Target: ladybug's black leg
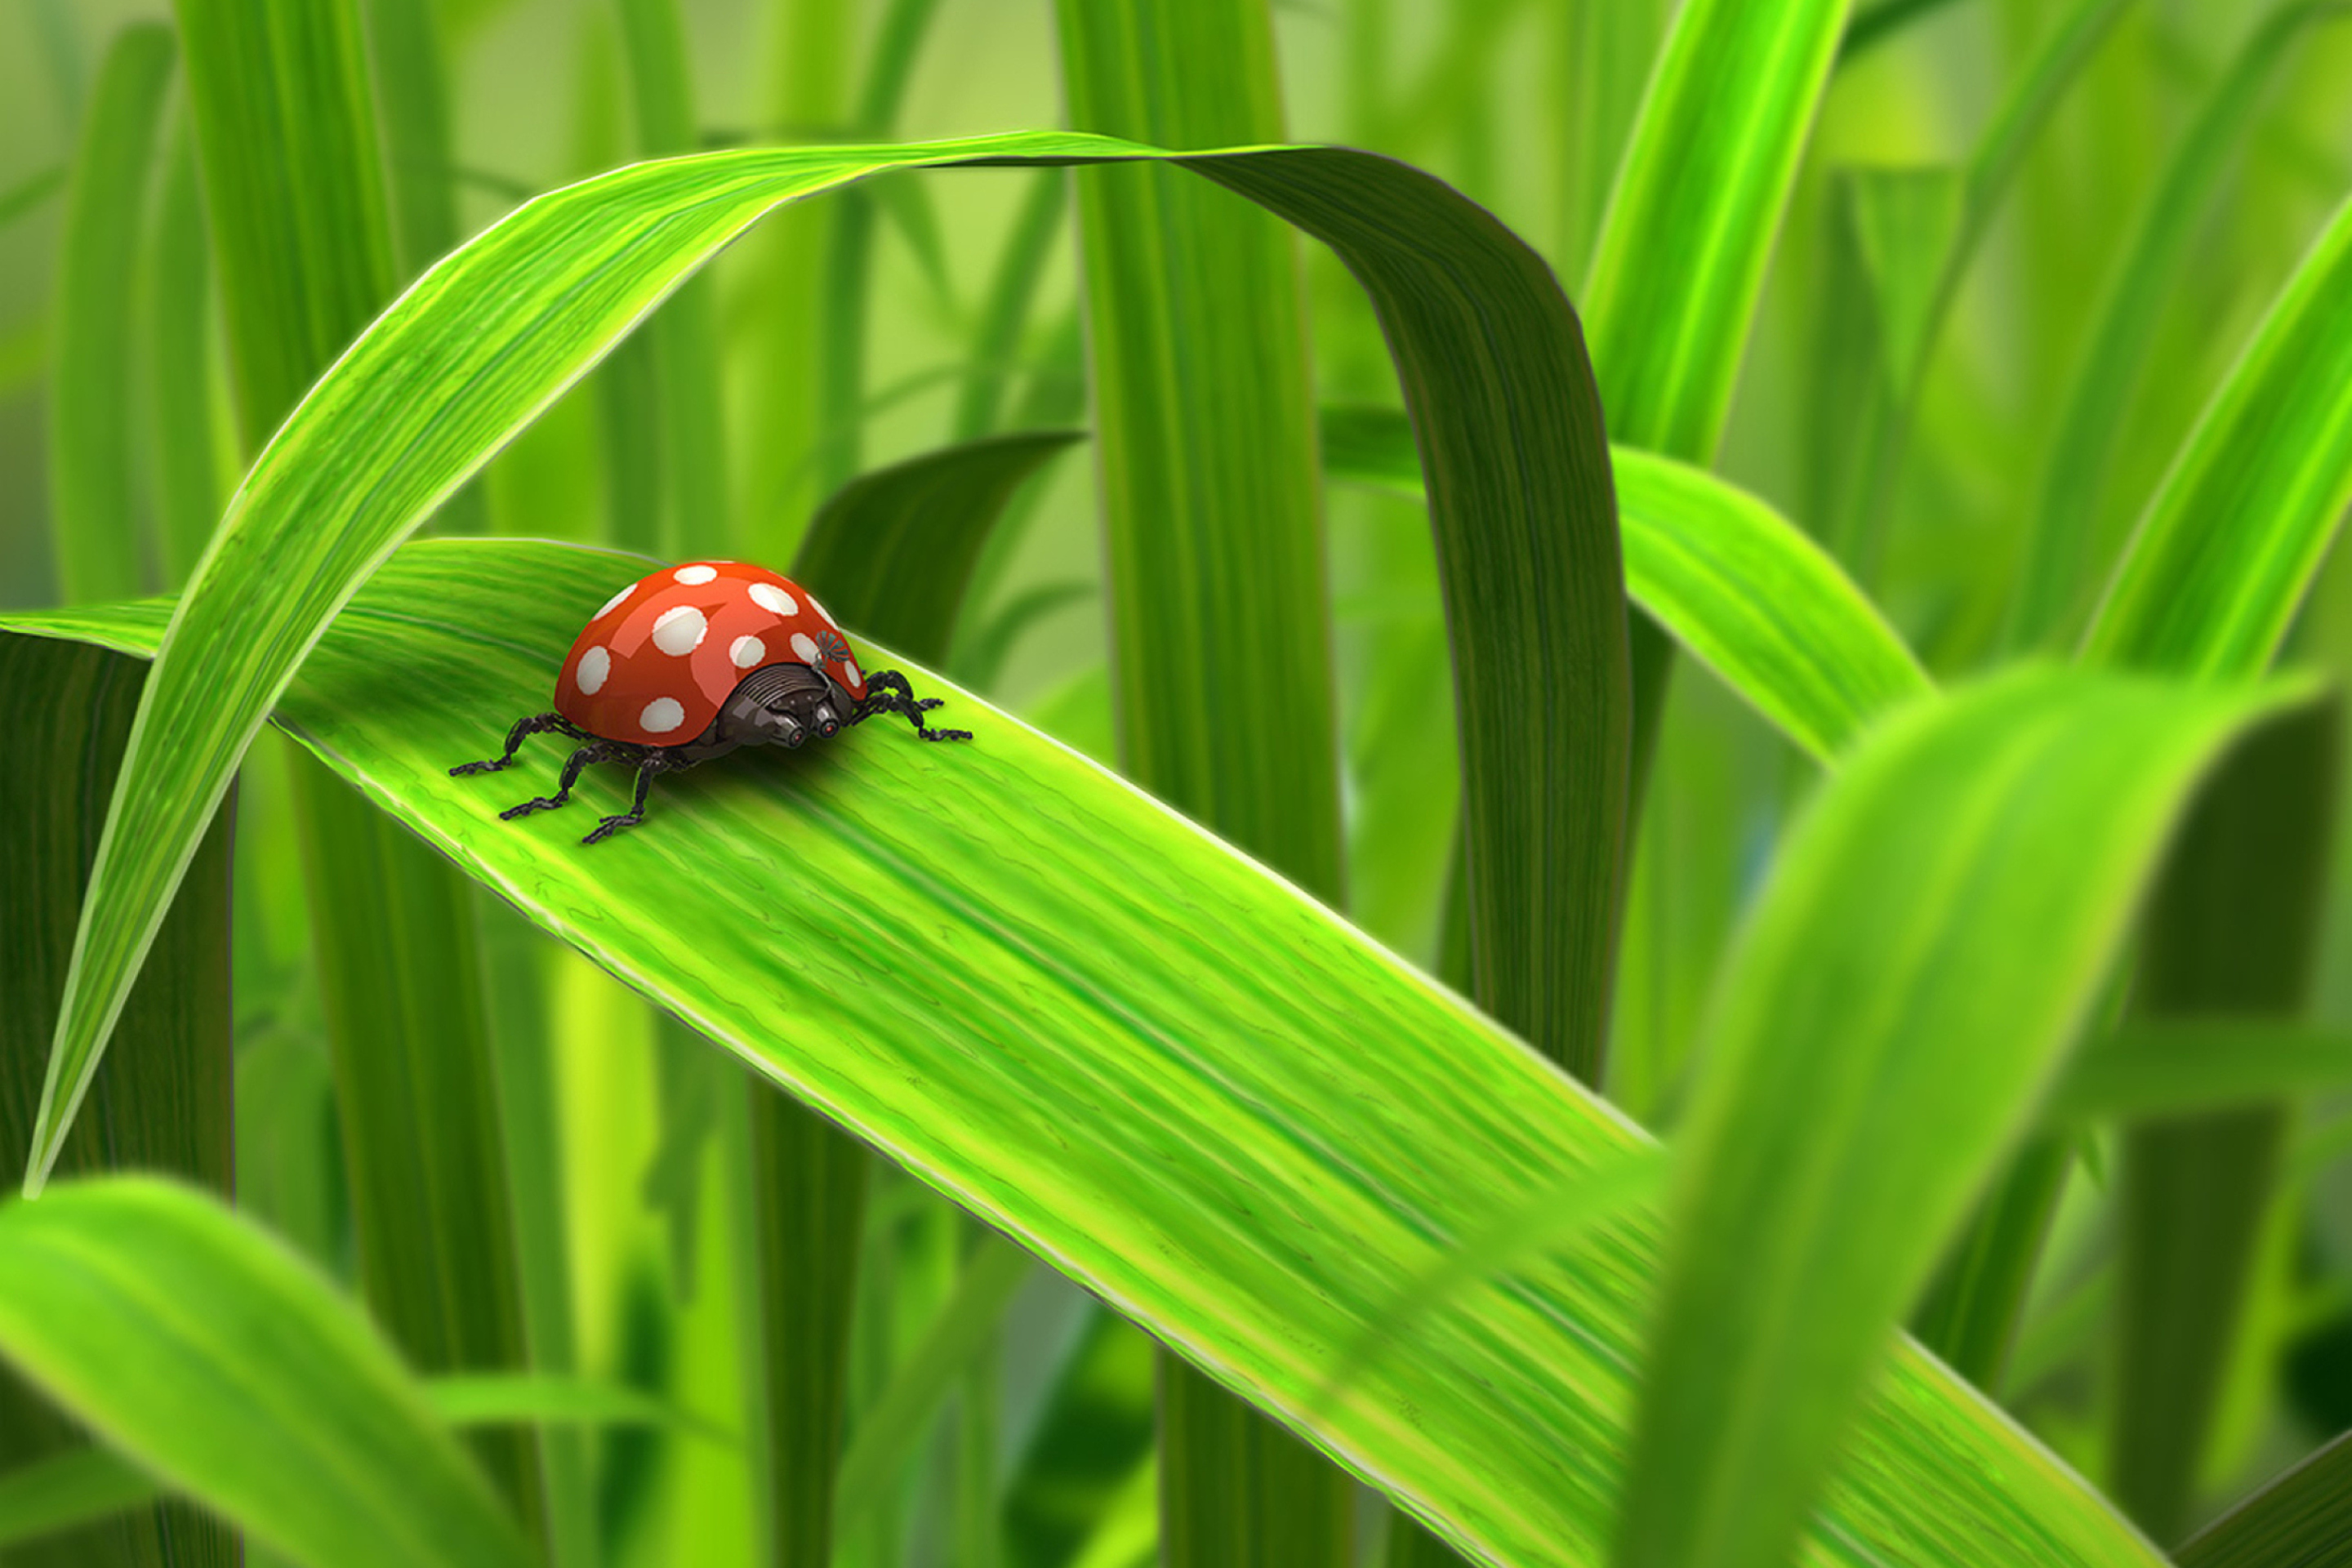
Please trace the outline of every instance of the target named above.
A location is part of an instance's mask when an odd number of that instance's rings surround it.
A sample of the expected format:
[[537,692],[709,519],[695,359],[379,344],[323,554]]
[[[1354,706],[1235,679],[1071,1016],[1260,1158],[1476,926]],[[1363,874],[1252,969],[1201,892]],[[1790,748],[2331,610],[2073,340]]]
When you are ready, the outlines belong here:
[[682,770],[692,763],[656,754],[641,763],[637,773],[631,808],[626,814],[604,817],[598,827],[581,840],[584,844],[597,843],[623,828],[642,824],[649,784],[659,773]]
[[501,819],[510,820],[538,810],[555,808],[566,804],[570,793],[582,772],[592,763],[616,759],[625,754],[607,742],[599,742],[578,749],[569,758],[561,775],[559,789],[553,795],[539,797],[500,812]]
[[971,740],[971,731],[950,729],[933,729],[925,725],[922,713],[941,705],[941,699],[915,699],[905,677],[896,670],[871,671],[866,678],[867,695],[860,703],[853,721],[858,721],[880,712],[894,712],[907,715],[922,739],[929,741]]
[[510,764],[522,742],[535,732],[567,728],[559,713],[551,711],[523,719],[513,727],[507,739],[504,752],[499,757],[454,766],[448,770],[451,775],[457,776],[499,771]]

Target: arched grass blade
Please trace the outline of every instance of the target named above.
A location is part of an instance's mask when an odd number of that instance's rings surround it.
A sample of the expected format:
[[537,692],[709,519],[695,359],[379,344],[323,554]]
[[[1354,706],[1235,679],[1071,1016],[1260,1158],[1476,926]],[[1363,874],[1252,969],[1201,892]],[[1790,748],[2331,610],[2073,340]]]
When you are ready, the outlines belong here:
[[413,1380],[375,1330],[310,1266],[215,1201],[175,1184],[140,1176],[64,1182],[39,1202],[16,1201],[0,1209],[0,1352],[52,1397],[145,1468],[299,1562],[351,1568],[439,1563],[453,1568],[521,1568],[530,1559],[516,1526],[432,1414]]
[[[529,203],[419,279],[324,377],[257,461],[185,596],[150,682],[99,858],[60,1021],[27,1187],[37,1191],[194,841],[269,706],[334,612],[424,516],[716,250],[776,206],[893,167],[1158,157],[1104,137],[1029,132],[944,143],[714,153],[625,168]],[[1529,1016],[1585,1018],[1595,1039],[1606,995],[1624,798],[1622,595],[1612,529],[1593,503],[1605,459],[1575,321],[1540,260],[1460,196],[1402,164],[1335,148],[1185,154],[1182,164],[1282,213],[1336,248],[1371,291],[1414,399],[1436,530],[1463,611],[1453,617],[1465,749],[1486,760],[1472,772],[1470,822],[1493,877],[1474,889],[1483,930],[1511,933],[1483,950]],[[1538,699],[1582,716],[1576,724],[1526,725],[1519,716]]]
[[[644,827],[591,849],[561,820],[499,821],[499,781],[447,776],[550,680],[581,621],[643,567],[631,556],[517,542],[440,541],[404,550],[340,616],[287,691],[278,720],[443,853],[756,1068],[970,1208],[1406,1505],[1459,1548],[1493,1563],[1597,1563],[1611,1534],[1658,1257],[1655,1220],[1637,1211],[1504,1283],[1482,1282],[1432,1312],[1319,1427],[1301,1415],[1339,1356],[1401,1288],[1511,1205],[1641,1142],[1633,1129],[1486,1018],[1292,889],[1116,778],[917,666],[982,735],[952,749],[866,728],[822,753],[753,753],[667,782]],[[2156,1561],[2105,1506],[1950,1374],[1910,1351],[1898,1353],[1859,1423],[1813,1538],[1828,1562],[2091,1568]],[[170,617],[162,605],[5,617],[2,625],[152,651]],[[583,779],[579,815],[612,809],[622,780]],[[523,770],[551,766],[554,747],[534,747]]]
[[2169,835],[2201,777],[2235,738],[2310,689],[2207,687],[2032,666],[1896,717],[1859,747],[1791,836],[1722,975],[1700,1047],[1708,1058],[1678,1142],[1673,1234],[1616,1561],[1622,1568],[1774,1568],[1787,1558],[1898,1321],[1935,1262],[1937,1249],[1999,1168],[2098,994]]

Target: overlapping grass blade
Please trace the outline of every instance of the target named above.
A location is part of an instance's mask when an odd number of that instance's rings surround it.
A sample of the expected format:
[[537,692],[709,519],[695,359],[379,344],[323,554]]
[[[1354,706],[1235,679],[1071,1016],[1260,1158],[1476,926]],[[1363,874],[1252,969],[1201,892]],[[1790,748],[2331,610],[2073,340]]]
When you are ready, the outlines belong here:
[[[730,1435],[635,1388],[601,1380],[529,1374],[445,1377],[423,1383],[420,1391],[436,1416],[451,1426],[510,1424],[667,1426],[723,1444],[734,1441]],[[81,1447],[0,1476],[0,1550],[156,1501],[163,1493],[159,1484],[133,1463],[109,1448]]]
[[2076,1055],[2042,1107],[2044,1122],[2057,1128],[2103,1120],[2152,1119],[2296,1097],[2352,1085],[2352,1037],[2339,1030],[2248,1018],[2136,1022]]
[[128,597],[152,585],[152,574],[142,573],[138,405],[122,392],[132,382],[140,235],[165,92],[171,83],[175,52],[171,31],[160,23],[132,23],[115,37],[91,96],[76,157],[58,275],[58,325],[48,403],[52,538],[58,584],[68,602]]
[[921,1343],[895,1372],[891,1383],[855,1430],[838,1468],[836,1507],[848,1525],[857,1513],[886,1506],[892,1500],[891,1481],[915,1456],[952,1389],[1000,1332],[1003,1311],[1035,1265],[1029,1253],[997,1236],[983,1236],[965,1260],[953,1294],[943,1306]]
[[[1944,171],[1872,173],[1855,187],[1865,253],[1877,248],[1884,258],[1873,268],[1881,286],[1882,341],[1889,370],[1887,401],[1870,419],[1858,479],[1844,498],[1852,510],[1839,519],[1833,533],[1867,585],[1875,582],[1895,487],[1924,389],[1925,373],[1937,336],[1978,247],[1992,222],[2029,148],[2133,0],[2074,0],[2044,32],[2025,68],[2004,91],[1997,110],[1952,184]],[[1914,253],[1898,258],[1886,246],[1872,244],[1874,234],[1910,238]]]
[[[12,638],[0,645],[0,719],[11,735],[16,764],[0,776],[0,818],[12,826],[0,846],[0,907],[7,910],[6,962],[0,964],[0,1159],[29,1147],[39,1088],[38,1061],[68,966],[77,911],[138,700],[141,668],[102,649]],[[61,1168],[91,1172],[128,1166],[171,1172],[224,1193],[232,1190],[232,1026],[229,949],[230,824],[221,819],[208,831],[127,1005],[120,1031],[125,1048],[94,1079],[89,1116],[68,1140]],[[6,1558],[16,1568],[226,1568],[238,1557],[235,1533],[176,1503],[142,1511],[103,1533],[64,1536]],[[66,1420],[0,1367],[0,1471],[82,1441]]]
[[[1688,465],[1618,445],[1612,449],[1629,596],[1653,619],[1800,746],[1824,761],[1832,760],[1869,725],[1931,687],[1897,633],[1821,548],[1759,499]],[[1381,408],[1327,408],[1323,426],[1327,465],[1333,476],[1418,496],[1422,482],[1403,415]]]
[[[1401,1286],[1532,1193],[1562,1184],[1639,1135],[1518,1043],[1291,889],[1093,765],[918,668],[986,737],[950,750],[868,727],[824,754],[758,754],[667,784],[645,827],[591,851],[558,819],[535,831],[496,820],[506,795],[445,772],[538,689],[629,558],[544,544],[451,541],[415,544],[370,582],[307,658],[278,716],[383,806],[549,928],[1268,1408],[1298,1416],[1339,1352]],[[1314,1439],[1470,1552],[1496,1563],[1595,1563],[1612,1528],[1655,1263],[1656,1225],[1637,1215],[1503,1285],[1481,1286],[1444,1307],[1373,1369]],[[1876,1390],[1814,1536],[1824,1561],[2107,1565],[2154,1561],[2108,1509],[1948,1373],[1904,1352]],[[173,619],[168,605],[11,616],[6,623],[152,651]],[[620,779],[583,780],[582,816],[620,800]],[[767,933],[783,910],[800,940],[778,944]]]
[[2343,1568],[2352,1561],[2352,1433],[2332,1441],[2242,1501],[2182,1545],[2174,1555],[2179,1568]]
[[[1074,172],[1119,770],[1143,787],[1329,902],[1342,902],[1345,868],[1335,674],[1302,270],[1295,235],[1272,215],[1172,169],[1102,167]],[[1066,0],[1055,7],[1070,124],[1174,148],[1277,142],[1284,132],[1271,0],[1142,0],[1115,8]],[[1351,1486],[1337,1468],[1171,1353],[1161,1356],[1158,1400],[1164,1568],[1346,1568],[1352,1559]],[[1567,1041],[1517,1013],[1512,1020],[1556,1050]]]
[[1052,1391],[1027,1450],[1009,1479],[1002,1506],[1003,1539],[1013,1568],[1069,1568],[1091,1536],[1108,1526],[1128,1485],[1139,1471],[1148,1495],[1157,1487],[1154,1448],[1155,1352],[1149,1336],[1111,1311],[1095,1306]]
[[2287,283],[2222,386],[2216,392],[2139,523],[2082,644],[2087,659],[2210,676],[2242,675],[2265,668],[2285,636],[2352,497],[2352,203],[2338,208]]
[[308,1265],[218,1203],[170,1182],[129,1176],[62,1183],[42,1199],[0,1205],[0,1271],[11,1283],[0,1300],[0,1352],[54,1399],[147,1470],[299,1562],[351,1568],[436,1563],[457,1568],[518,1568],[530,1560],[514,1523],[432,1415],[413,1381],[379,1334]]
[[1021,432],[953,446],[862,475],[831,497],[814,519],[793,562],[792,572],[854,626],[929,664],[944,661],[978,557],[1009,497],[1050,458],[1084,437],[1074,431]]
[[2038,486],[2016,593],[2011,630],[2014,640],[2030,644],[2066,628],[2091,568],[2108,470],[2162,313],[2193,240],[2270,80],[2295,41],[2313,26],[2352,13],[2343,0],[2299,0],[2273,10],[2250,35],[2186,132],[2117,257]]
[[[1850,0],[1792,0],[1767,5],[1742,0],[1691,0],[1679,10],[1630,136],[1601,228],[1581,298],[1612,439],[1706,468],[1713,463],[1769,257],[1848,14]],[[1633,802],[1642,799],[1671,668],[1671,647],[1654,624],[1637,616],[1630,626]]]
[[182,114],[171,126],[145,262],[143,299],[154,480],[155,553],[167,590],[183,586],[200,558],[230,489],[216,409],[220,365],[211,330],[213,298],[209,244],[191,131]]
[[1582,300],[1612,439],[1706,467],[1712,464],[1775,237],[1847,18],[1849,0],[1793,0],[1764,5],[1742,0],[1694,0],[1681,8],[1634,125],[1603,221]]
[[[2124,1140],[2117,1205],[2121,1235],[2116,1340],[2120,1379],[2111,1412],[2110,1492],[2154,1538],[2169,1543],[2185,1531],[2237,1335],[2244,1323],[2257,1259],[2288,1131],[2285,1108],[2276,1101],[2131,1127]],[[2237,1014],[2288,1023],[2307,1007],[2319,958],[2330,839],[2340,786],[2340,736],[2332,703],[2271,726],[2232,756],[2178,837],[2148,915],[2132,999],[2135,1016],[2155,1021]]]
[[1791,837],[1720,982],[1703,1049],[1711,1053],[1678,1142],[1674,1233],[1615,1560],[1624,1568],[1707,1563],[1728,1568],[1770,1568],[1785,1560],[1894,1326],[1935,1261],[1937,1247],[1997,1169],[2095,1000],[2168,835],[2199,780],[2236,735],[2307,688],[2232,689],[2032,667],[1895,718],[1856,751]]

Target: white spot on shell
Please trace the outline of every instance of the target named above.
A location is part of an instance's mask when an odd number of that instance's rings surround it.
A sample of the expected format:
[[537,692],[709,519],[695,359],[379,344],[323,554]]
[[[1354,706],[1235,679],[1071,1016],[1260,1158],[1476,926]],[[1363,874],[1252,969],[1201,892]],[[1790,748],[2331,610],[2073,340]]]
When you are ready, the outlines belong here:
[[862,683],[863,678],[854,659],[845,659],[844,664],[844,683],[853,687]]
[[837,626],[838,623],[813,595],[806,595],[807,600],[810,607],[817,616]]
[[760,664],[766,658],[766,648],[762,640],[755,636],[747,635],[737,637],[730,646],[730,658],[736,668],[748,669]]
[[707,564],[693,564],[677,569],[673,574],[674,580],[681,584],[698,585],[711,582],[718,574],[716,568]]
[[796,615],[798,607],[792,596],[782,588],[769,583],[753,583],[749,589],[750,595],[755,603],[774,614],[788,616]]
[[701,645],[708,632],[708,621],[699,610],[690,606],[677,606],[663,613],[653,625],[652,639],[656,647],[663,652],[674,656],[685,656]]
[[640,715],[640,728],[653,733],[666,733],[678,728],[684,721],[684,711],[680,703],[672,698],[658,698],[646,705]]
[[602,607],[592,619],[600,619],[608,615],[625,602],[634,592],[636,584],[633,584],[623,588]]
[[796,658],[804,663],[813,665],[817,662],[819,650],[814,640],[804,633],[795,633],[792,639],[792,647]]
[[598,646],[589,649],[583,657],[575,673],[575,684],[582,694],[592,695],[601,689],[609,673],[612,658],[606,647]]

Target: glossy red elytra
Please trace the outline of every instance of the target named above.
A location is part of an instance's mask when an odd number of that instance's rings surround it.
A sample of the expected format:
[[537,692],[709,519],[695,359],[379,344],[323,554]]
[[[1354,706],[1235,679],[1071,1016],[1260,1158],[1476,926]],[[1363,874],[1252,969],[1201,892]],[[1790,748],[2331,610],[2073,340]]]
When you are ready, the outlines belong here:
[[898,671],[862,671],[836,623],[803,588],[768,568],[732,561],[703,561],[660,569],[619,591],[591,618],[564,661],[556,684],[554,710],[525,718],[513,726],[501,756],[451,768],[452,775],[499,771],[509,764],[525,739],[542,731],[559,731],[584,743],[566,762],[557,792],[501,812],[509,819],[563,805],[581,773],[594,762],[626,762],[638,770],[629,812],[604,819],[583,842],[593,843],[641,821],[651,780],[750,744],[803,745],[883,712],[904,713],[926,741],[968,740],[970,731],[929,728],[921,717],[940,700],[917,699]]

